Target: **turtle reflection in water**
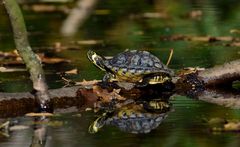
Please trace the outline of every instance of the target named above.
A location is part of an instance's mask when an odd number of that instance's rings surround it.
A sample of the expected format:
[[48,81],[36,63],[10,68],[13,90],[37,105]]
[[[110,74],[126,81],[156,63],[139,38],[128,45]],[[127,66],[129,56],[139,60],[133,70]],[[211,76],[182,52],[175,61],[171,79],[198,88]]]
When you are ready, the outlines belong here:
[[[106,59],[103,57],[90,50],[89,50],[87,54],[88,57],[91,62],[96,66],[107,73],[105,75],[103,78],[103,82],[112,82],[117,81],[119,86],[124,85],[124,83],[128,83],[128,86],[132,85],[130,89],[136,85],[141,87],[143,86],[155,84],[163,84],[167,82],[170,82],[173,75],[173,71],[170,69],[160,61],[157,57],[146,51],[131,50],[120,53],[110,59]],[[169,58],[167,65],[168,64],[171,58],[172,54],[172,51]]]
[[104,112],[102,116],[99,117],[90,125],[89,130],[90,133],[95,133],[99,131],[104,125],[112,125],[117,127],[121,130],[125,132],[134,133],[136,134],[141,133],[148,133],[152,130],[157,128],[163,120],[167,117],[167,113],[170,109],[170,104],[161,100],[152,100],[148,102],[144,101],[140,102],[134,102],[121,107],[122,108],[118,108],[114,111],[112,111]]

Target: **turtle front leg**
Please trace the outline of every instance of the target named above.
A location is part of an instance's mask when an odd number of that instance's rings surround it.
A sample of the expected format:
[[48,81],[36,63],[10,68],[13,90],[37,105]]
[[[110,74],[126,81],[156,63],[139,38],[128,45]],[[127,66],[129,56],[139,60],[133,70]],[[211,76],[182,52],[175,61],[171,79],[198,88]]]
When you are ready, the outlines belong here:
[[102,81],[102,82],[106,83],[110,82],[117,81],[115,75],[114,75],[110,73],[106,73],[103,78]]
[[103,76],[102,81],[100,84],[101,87],[104,88],[104,89],[109,87],[109,83],[111,78],[111,74],[107,73]]
[[106,83],[110,81],[110,74],[106,73],[103,78],[102,81],[102,82]]
[[117,81],[115,77],[116,76],[110,73],[106,73],[103,78],[101,84],[102,82],[101,87],[103,88],[107,88],[111,87],[116,86],[116,84],[112,82]]

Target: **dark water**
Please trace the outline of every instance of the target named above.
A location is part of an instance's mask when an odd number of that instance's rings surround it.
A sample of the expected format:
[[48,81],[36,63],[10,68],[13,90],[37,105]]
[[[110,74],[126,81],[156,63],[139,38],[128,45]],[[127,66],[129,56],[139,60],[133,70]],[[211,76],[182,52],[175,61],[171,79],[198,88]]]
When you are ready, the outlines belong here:
[[[32,46],[37,52],[39,47],[43,48],[53,46],[55,42],[60,42],[64,45],[72,45],[77,46],[78,50],[68,50],[53,54],[53,56],[70,59],[72,62],[68,64],[45,65],[46,74],[50,88],[58,88],[64,85],[60,80],[60,76],[54,73],[77,68],[80,74],[67,77],[77,81],[97,79],[101,79],[104,73],[101,72],[90,63],[86,57],[86,53],[88,49],[92,49],[103,55],[111,56],[128,48],[133,49],[143,49],[149,51],[158,57],[164,62],[166,62],[169,54],[169,49],[174,48],[174,54],[173,59],[169,67],[175,69],[179,69],[190,66],[209,67],[239,58],[240,56],[240,47],[234,47],[226,46],[226,42],[216,42],[212,43],[197,41],[165,41],[159,38],[165,35],[174,35],[179,34],[197,36],[228,36],[239,37],[239,33],[230,33],[230,30],[240,28],[240,4],[238,0],[220,1],[207,0],[205,1],[169,1],[165,0],[147,1],[141,0],[121,1],[114,0],[110,1],[99,2],[96,10],[109,10],[109,14],[101,15],[95,12],[79,30],[76,36],[71,38],[63,37],[59,32],[62,22],[67,16],[61,12],[47,13],[36,13],[25,9],[24,14],[29,32],[29,38]],[[234,147],[240,146],[240,134],[235,132],[221,133],[214,133],[209,130],[209,127],[204,120],[216,117],[232,119],[239,119],[240,115],[240,110],[234,110],[179,96],[175,96],[173,100],[171,100],[173,111],[169,113],[167,118],[162,122],[158,128],[147,134],[133,134],[122,132],[118,128],[106,126],[97,133],[93,134],[88,134],[88,127],[94,119],[94,114],[90,112],[84,112],[67,113],[50,119],[50,122],[60,122],[61,125],[51,125],[47,126],[47,137],[46,146],[61,146],[65,147],[86,146],[178,146],[229,146]],[[28,129],[11,132],[9,137],[0,137],[0,146],[30,146],[33,136],[33,128],[32,130],[33,119],[29,118],[21,117],[19,118],[11,118],[11,120],[18,120],[20,124],[30,126]],[[24,72],[18,73],[0,73],[1,86],[0,90],[6,92],[27,91],[31,89],[31,83],[28,79],[28,74]],[[0,50],[4,51],[8,51],[15,48],[13,43],[11,29],[3,7],[1,5],[0,10]],[[166,18],[140,18],[136,17],[146,12],[165,12],[169,16]],[[95,45],[81,45],[73,43],[80,40],[103,40],[103,43]],[[189,18],[189,12],[200,10],[203,14],[196,18]],[[81,113],[81,118],[75,115]]]

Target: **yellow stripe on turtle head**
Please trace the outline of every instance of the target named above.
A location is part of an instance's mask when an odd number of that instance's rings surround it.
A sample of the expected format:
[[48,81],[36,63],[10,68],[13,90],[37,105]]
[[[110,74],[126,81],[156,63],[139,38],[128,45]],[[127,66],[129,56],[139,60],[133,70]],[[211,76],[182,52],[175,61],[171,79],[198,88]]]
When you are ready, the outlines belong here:
[[99,55],[97,55],[94,51],[90,50],[87,52],[88,59],[96,66],[100,69],[104,71],[105,71],[105,66],[103,62],[104,60],[104,58]]

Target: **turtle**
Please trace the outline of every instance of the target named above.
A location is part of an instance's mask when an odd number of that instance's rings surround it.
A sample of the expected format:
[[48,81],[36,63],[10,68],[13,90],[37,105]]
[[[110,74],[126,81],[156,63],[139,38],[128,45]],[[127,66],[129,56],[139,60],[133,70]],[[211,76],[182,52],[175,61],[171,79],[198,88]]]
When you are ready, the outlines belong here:
[[88,59],[96,66],[101,70],[106,72],[105,76],[103,78],[103,82],[115,82],[113,81],[121,82],[125,82],[135,84],[133,85],[143,86],[155,84],[162,84],[168,81],[171,81],[171,78],[174,74],[173,70],[169,69],[166,65],[161,62],[160,59],[155,56],[149,52],[148,51],[132,50],[127,50],[123,52],[118,54],[112,58],[111,59],[107,59],[104,57],[91,50],[90,49],[87,53]]
[[170,111],[170,106],[168,102],[160,101],[154,101],[155,105],[162,106],[160,107],[156,107],[151,104],[148,105],[153,108],[151,109],[154,110],[158,110],[156,111],[150,111],[144,106],[140,103],[132,103],[117,109],[113,111],[109,111],[105,112],[94,121],[89,127],[89,133],[94,134],[92,133],[97,133],[103,126],[108,125],[114,126],[118,127],[121,131],[137,134],[142,133],[148,133],[152,130],[157,128],[166,117],[167,117],[168,111]]

